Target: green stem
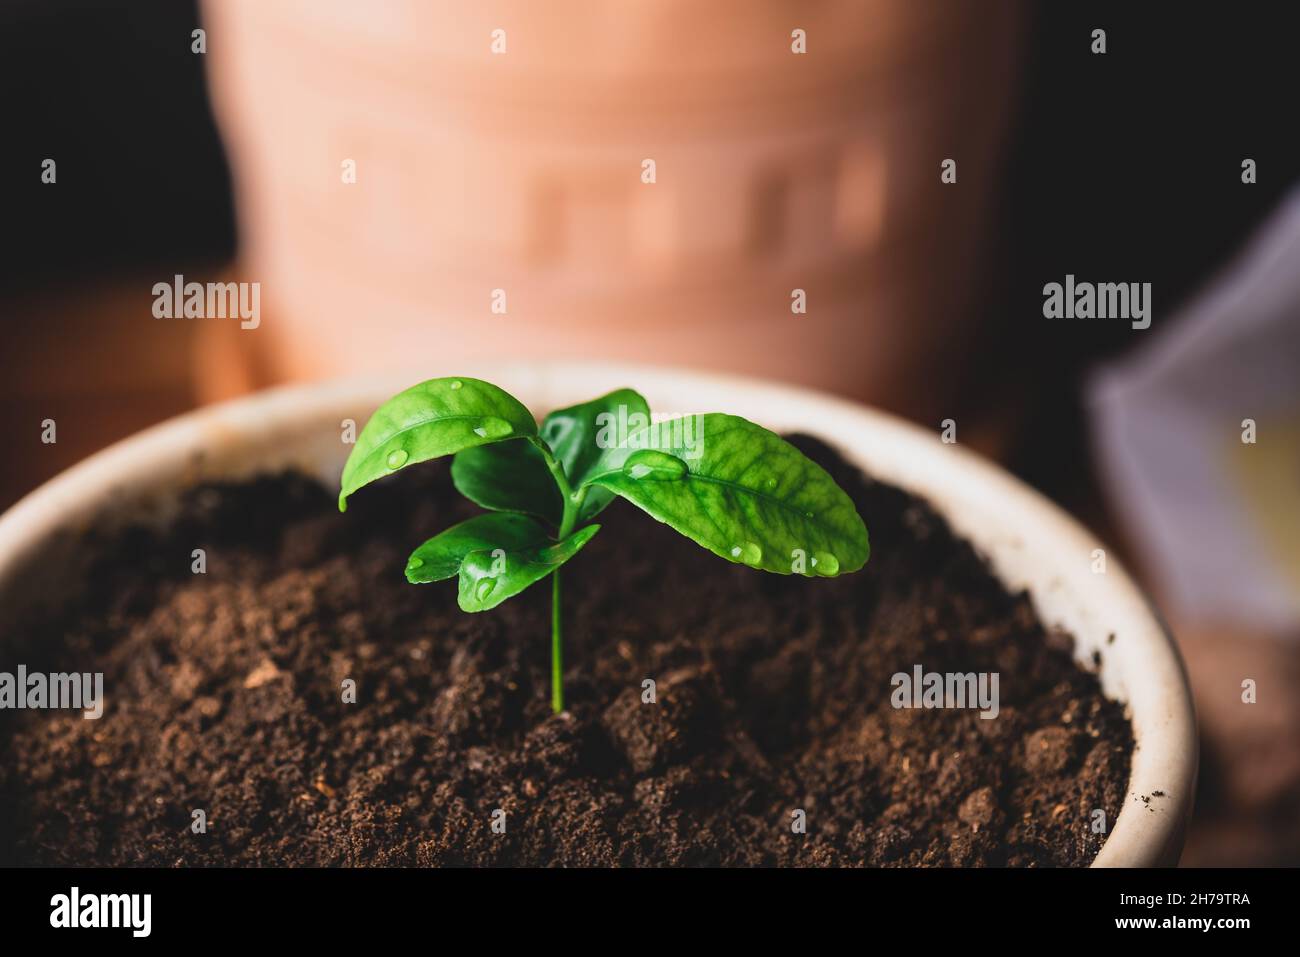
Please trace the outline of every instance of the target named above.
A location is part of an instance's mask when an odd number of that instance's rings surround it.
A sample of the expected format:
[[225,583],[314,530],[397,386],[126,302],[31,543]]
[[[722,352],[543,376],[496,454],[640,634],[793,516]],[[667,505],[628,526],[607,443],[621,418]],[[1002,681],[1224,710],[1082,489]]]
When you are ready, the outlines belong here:
[[[563,646],[561,589],[559,568],[552,573],[552,693],[551,700],[553,712],[558,714],[564,710],[563,679]],[[586,489],[573,490],[561,465],[544,445],[539,445],[542,451],[548,467],[560,490],[563,500],[563,512],[557,538],[562,541],[574,531],[580,509],[586,496]]]
[[562,650],[561,599],[560,575],[558,569],[552,575],[552,693],[551,700],[553,712],[557,714],[564,710]]

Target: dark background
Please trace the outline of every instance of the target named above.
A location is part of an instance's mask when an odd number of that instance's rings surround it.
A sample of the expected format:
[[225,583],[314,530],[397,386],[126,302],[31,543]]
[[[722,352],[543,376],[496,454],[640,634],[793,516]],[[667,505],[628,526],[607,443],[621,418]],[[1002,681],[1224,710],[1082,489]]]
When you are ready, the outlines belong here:
[[[7,251],[0,263],[0,290],[48,282],[92,278],[135,266],[231,257],[235,250],[235,226],[228,170],[207,101],[203,57],[192,54],[186,37],[199,21],[195,3],[172,0],[7,0],[0,14],[0,89],[4,90],[4,184]],[[48,156],[58,161],[59,189],[48,189],[40,182],[40,163]]]

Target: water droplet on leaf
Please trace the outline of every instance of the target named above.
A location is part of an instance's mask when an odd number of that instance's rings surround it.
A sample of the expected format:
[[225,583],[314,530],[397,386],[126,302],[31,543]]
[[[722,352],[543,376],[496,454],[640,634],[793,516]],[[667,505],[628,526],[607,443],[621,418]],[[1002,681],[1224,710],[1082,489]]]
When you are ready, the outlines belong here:
[[733,546],[730,552],[731,556],[738,559],[746,564],[753,566],[757,566],[762,560],[762,550],[760,546],[751,542],[746,542],[740,545]]
[[483,578],[476,584],[474,592],[476,600],[481,603],[487,600],[495,588],[495,579],[491,578]]
[[479,424],[473,430],[476,435],[485,438],[501,438],[512,433],[513,429],[509,422],[496,417],[485,417],[479,420]]
[[837,574],[840,567],[839,562],[836,556],[832,554],[823,552],[817,552],[812,556],[810,564],[818,575],[829,577]]
[[417,556],[413,556],[408,559],[407,567],[410,569],[416,569],[423,566],[424,563],[422,559]]
[[386,464],[389,469],[394,470],[399,468],[406,463],[409,457],[407,452],[402,449],[395,449],[390,451],[386,459]]
[[647,479],[653,481],[672,481],[684,479],[688,472],[687,464],[681,459],[673,455],[656,450],[642,450],[633,453],[626,461],[623,467],[624,473],[636,480]]
[[459,380],[452,380],[449,385],[450,390],[458,390],[462,388],[462,382]]

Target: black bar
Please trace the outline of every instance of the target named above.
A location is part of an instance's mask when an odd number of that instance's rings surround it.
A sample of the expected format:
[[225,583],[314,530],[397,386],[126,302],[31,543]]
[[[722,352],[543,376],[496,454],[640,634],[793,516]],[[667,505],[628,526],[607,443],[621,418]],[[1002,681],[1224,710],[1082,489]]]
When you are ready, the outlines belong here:
[[[1045,942],[1100,938],[1170,943],[1196,936],[1230,945],[1253,932],[1282,933],[1294,916],[1285,912],[1294,874],[1275,870],[1036,871],[913,870],[905,871],[718,870],[564,871],[516,870],[115,870],[61,869],[7,870],[0,919],[6,943],[27,939],[136,942],[131,928],[51,928],[52,898],[77,887],[83,904],[87,894],[150,894],[150,941],[191,944],[273,942],[335,947],[347,941],[375,944],[391,935],[426,941],[432,949],[496,944],[507,934],[536,947],[580,944],[583,949],[664,946],[666,936],[690,941],[695,926],[743,936],[786,930],[799,934],[849,933],[864,943],[882,934],[915,933],[918,946],[945,940],[1041,939]],[[1248,926],[1200,928],[1164,922],[1245,920]],[[1152,927],[1118,927],[1122,920],[1153,920]]]

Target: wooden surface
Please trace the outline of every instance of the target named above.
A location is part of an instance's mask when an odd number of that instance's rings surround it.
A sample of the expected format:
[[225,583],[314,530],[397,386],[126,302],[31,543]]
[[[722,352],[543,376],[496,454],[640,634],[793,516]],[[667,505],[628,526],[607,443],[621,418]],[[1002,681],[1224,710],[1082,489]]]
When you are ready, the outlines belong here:
[[[192,353],[196,332],[194,324],[153,319],[151,286],[158,276],[58,285],[0,301],[5,340],[0,355],[0,429],[6,452],[0,475],[0,511],[40,484],[99,449],[194,405]],[[55,420],[57,442],[42,443],[42,421]]]

